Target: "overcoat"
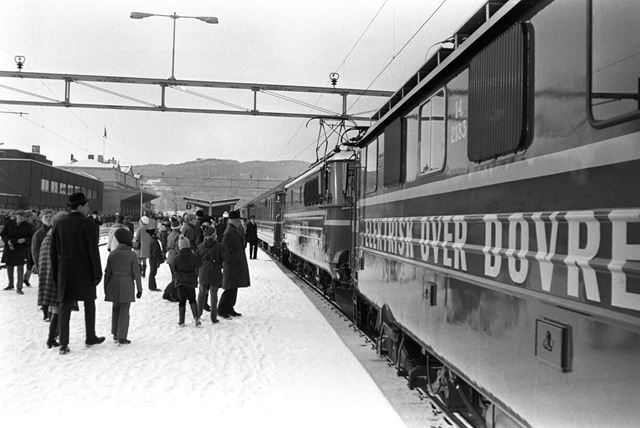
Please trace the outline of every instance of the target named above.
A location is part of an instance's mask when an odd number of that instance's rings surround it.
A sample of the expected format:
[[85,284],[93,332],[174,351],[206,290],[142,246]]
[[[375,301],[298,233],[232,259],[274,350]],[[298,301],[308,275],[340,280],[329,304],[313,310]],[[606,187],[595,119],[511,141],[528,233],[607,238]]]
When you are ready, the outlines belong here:
[[52,267],[58,290],[58,302],[67,301],[96,299],[96,287],[100,282],[102,274],[98,244],[98,237],[93,220],[76,211],[73,211],[66,216],[62,218],[52,231],[51,254]]
[[167,241],[166,260],[169,265],[174,265],[176,257],[178,253],[178,239],[180,236],[180,230],[172,230],[168,236]]
[[31,243],[31,252],[32,258],[35,264],[33,273],[39,273],[39,255],[42,242],[47,234],[51,227],[43,224],[32,236]]
[[151,239],[150,235],[146,232],[147,226],[143,224],[139,226],[136,230],[133,238],[133,242],[139,242],[139,248],[134,250],[138,258],[149,258],[150,254],[150,249]]
[[258,243],[257,226],[255,222],[253,222],[249,221],[246,225],[246,236],[247,242],[252,243]]
[[[1,261],[9,265],[17,266],[25,264],[29,253],[30,253],[30,244],[32,233],[32,226],[28,221],[23,221],[18,225],[14,219],[5,224],[0,235],[5,244]],[[21,238],[25,239],[25,242],[21,243],[16,242]],[[9,246],[9,241],[13,245],[13,250]]]
[[57,287],[54,279],[51,258],[51,231],[49,231],[42,240],[38,255],[39,258],[38,263],[38,299],[37,304],[40,306],[52,306],[57,305],[58,301],[57,296]]
[[244,235],[244,231],[241,226],[237,227],[230,221],[223,235],[222,245],[223,247],[223,279],[222,288],[226,290],[246,287],[250,287],[250,281],[248,265],[245,252],[246,243]]
[[135,301],[135,291],[142,292],[142,287],[140,267],[136,255],[127,244],[118,244],[115,249],[110,252],[107,261],[104,277],[104,283],[105,301],[117,303],[129,303]]
[[222,284],[222,245],[214,239],[205,238],[203,242],[198,247],[196,252],[202,263],[199,270],[199,283],[204,284],[213,285],[219,288]]
[[176,287],[186,287],[197,288],[198,284],[198,271],[200,264],[200,260],[196,254],[189,248],[182,248],[179,252],[175,260],[176,282]]

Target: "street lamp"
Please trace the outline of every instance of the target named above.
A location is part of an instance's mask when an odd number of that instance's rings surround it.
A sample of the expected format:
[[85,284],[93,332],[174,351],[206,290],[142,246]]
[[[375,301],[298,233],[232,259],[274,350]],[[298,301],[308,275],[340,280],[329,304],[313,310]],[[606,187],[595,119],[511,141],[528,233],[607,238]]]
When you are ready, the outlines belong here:
[[176,20],[180,18],[190,18],[199,20],[209,24],[218,24],[218,17],[194,16],[181,16],[176,14],[176,11],[171,15],[156,14],[152,13],[137,12],[133,11],[130,15],[130,18],[135,19],[141,19],[154,16],[164,17],[168,17],[173,19],[173,34],[172,57],[172,70],[170,79],[175,80],[174,74],[175,52],[175,42]]

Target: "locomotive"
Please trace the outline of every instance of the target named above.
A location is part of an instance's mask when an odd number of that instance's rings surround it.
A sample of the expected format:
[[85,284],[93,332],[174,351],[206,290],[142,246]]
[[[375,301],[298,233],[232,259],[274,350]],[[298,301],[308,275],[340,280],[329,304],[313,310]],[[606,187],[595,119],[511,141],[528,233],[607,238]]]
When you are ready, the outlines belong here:
[[371,125],[345,160],[343,170],[329,187],[332,160],[326,158],[280,188],[282,256],[339,304],[395,366],[399,374],[407,376],[410,388],[422,388],[473,426],[634,426],[640,416],[640,82],[640,35],[637,30],[640,2],[592,0],[518,1],[489,1],[443,44],[374,116]]

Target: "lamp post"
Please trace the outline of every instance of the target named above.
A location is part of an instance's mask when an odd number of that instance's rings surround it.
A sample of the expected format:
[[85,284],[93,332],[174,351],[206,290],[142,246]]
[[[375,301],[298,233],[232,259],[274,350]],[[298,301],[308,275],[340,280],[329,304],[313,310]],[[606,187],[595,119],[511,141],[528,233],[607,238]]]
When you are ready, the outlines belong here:
[[170,79],[175,80],[174,74],[175,54],[175,40],[176,24],[176,20],[180,18],[190,18],[199,20],[209,24],[216,24],[219,22],[217,17],[197,16],[181,16],[176,14],[176,11],[171,15],[155,14],[151,13],[137,12],[131,12],[130,18],[135,19],[141,19],[153,16],[166,17],[173,19],[173,33],[172,56],[172,70]]

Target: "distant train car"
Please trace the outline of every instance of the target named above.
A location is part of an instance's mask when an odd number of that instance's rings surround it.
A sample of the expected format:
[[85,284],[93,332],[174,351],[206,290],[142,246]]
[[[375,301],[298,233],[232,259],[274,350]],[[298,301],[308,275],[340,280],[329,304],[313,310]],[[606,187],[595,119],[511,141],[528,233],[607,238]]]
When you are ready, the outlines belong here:
[[[409,377],[411,386],[421,386],[439,395],[449,407],[464,414],[474,426],[636,426],[640,418],[640,114],[639,1],[491,1],[452,37],[453,48],[442,48],[385,105],[361,141],[362,175],[356,255],[358,303],[354,319],[378,339],[378,347]],[[287,238],[295,243],[299,235],[310,235],[318,212],[300,211],[300,233]],[[314,237],[319,255],[326,242]]]
[[290,180],[285,180],[283,183],[259,196],[259,197],[248,203],[247,208],[247,216],[254,215],[257,227],[258,238],[262,247],[267,251],[273,254],[277,257],[281,257],[282,225],[283,220],[282,215],[285,203],[284,184]]
[[355,181],[355,153],[351,150],[334,153],[313,165],[307,171],[284,186],[286,197],[286,207],[284,218],[283,248],[286,247],[286,262],[338,303],[346,312],[351,313],[352,305],[351,271],[350,262],[352,246],[352,215],[353,195],[352,185]]

